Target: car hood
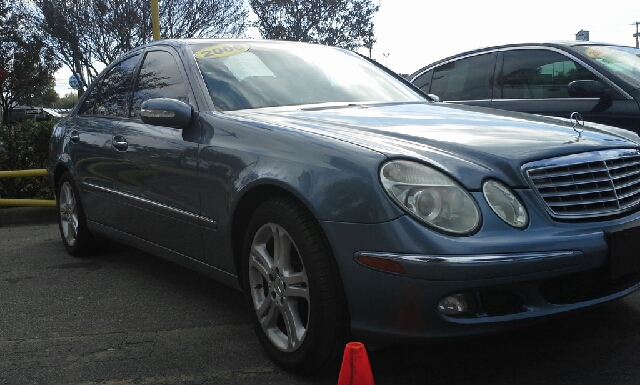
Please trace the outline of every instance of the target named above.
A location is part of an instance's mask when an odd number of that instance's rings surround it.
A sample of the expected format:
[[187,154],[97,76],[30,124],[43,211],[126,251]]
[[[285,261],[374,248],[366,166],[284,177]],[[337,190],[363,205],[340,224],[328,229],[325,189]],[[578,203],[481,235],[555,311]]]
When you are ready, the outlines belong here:
[[482,108],[441,103],[404,103],[400,104],[327,105],[290,108],[268,108],[238,111],[232,113],[255,121],[302,130],[352,143],[381,153],[388,157],[415,158],[436,166],[456,176],[470,188],[478,188],[483,178],[493,176],[502,179],[514,186],[522,186],[526,183],[519,168],[527,162],[569,154],[604,149],[637,147],[640,141],[637,135],[631,132],[606,126],[588,124],[574,129],[568,119],[548,117]]

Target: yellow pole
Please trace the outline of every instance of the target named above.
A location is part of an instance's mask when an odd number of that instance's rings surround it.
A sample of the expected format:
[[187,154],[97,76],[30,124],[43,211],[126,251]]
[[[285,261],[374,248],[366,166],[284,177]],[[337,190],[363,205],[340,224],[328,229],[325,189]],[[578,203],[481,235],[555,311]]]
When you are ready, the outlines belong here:
[[0,198],[0,206],[26,206],[49,207],[56,207],[56,201],[54,200],[24,199],[12,199]]
[[31,169],[27,170],[5,171],[0,171],[0,178],[9,177],[30,177],[47,176],[46,169]]
[[[14,199],[0,198],[0,206],[28,206],[51,207],[56,207],[56,200],[24,199]],[[0,178],[27,177],[40,177],[48,175],[46,169],[27,169],[29,170],[0,171]]]
[[152,23],[153,35],[153,37],[154,41],[160,40],[159,14],[159,9],[158,0],[151,0]]

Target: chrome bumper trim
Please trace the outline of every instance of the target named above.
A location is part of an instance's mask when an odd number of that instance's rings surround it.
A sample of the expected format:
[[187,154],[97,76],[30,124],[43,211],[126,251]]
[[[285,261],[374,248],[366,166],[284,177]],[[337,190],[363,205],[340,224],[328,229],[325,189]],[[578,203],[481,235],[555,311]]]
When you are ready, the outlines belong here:
[[581,255],[581,251],[557,251],[555,252],[539,252],[523,253],[501,254],[469,255],[415,255],[399,254],[379,252],[359,252],[355,253],[355,257],[364,256],[400,261],[427,263],[446,264],[456,265],[477,264],[490,264],[520,262],[525,261],[529,262],[534,261],[540,261],[549,259],[562,258]]

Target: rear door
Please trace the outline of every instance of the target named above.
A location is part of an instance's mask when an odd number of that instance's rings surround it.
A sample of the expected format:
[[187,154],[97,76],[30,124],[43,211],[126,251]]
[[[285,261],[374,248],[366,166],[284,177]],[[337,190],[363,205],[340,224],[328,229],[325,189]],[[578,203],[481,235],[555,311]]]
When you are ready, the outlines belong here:
[[438,66],[422,74],[414,79],[413,83],[426,93],[438,96],[441,101],[452,102],[458,102],[469,105],[484,106],[490,106],[492,97],[496,57],[496,53],[483,53],[451,61]]
[[119,172],[117,159],[121,156],[114,147],[113,134],[121,119],[128,114],[127,101],[138,63],[141,55],[135,54],[122,59],[107,69],[104,75],[87,91],[87,95],[83,98],[77,114],[73,115],[65,122],[69,138],[68,153],[75,168],[74,173],[77,185],[81,192],[87,220],[118,229],[120,222],[117,193],[119,188],[116,180]]

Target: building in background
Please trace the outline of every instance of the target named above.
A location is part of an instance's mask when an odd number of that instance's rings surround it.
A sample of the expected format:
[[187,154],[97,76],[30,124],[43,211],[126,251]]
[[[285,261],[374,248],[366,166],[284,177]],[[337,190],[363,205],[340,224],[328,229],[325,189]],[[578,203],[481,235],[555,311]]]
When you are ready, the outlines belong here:
[[576,40],[583,41],[589,41],[589,31],[581,30],[576,34]]

